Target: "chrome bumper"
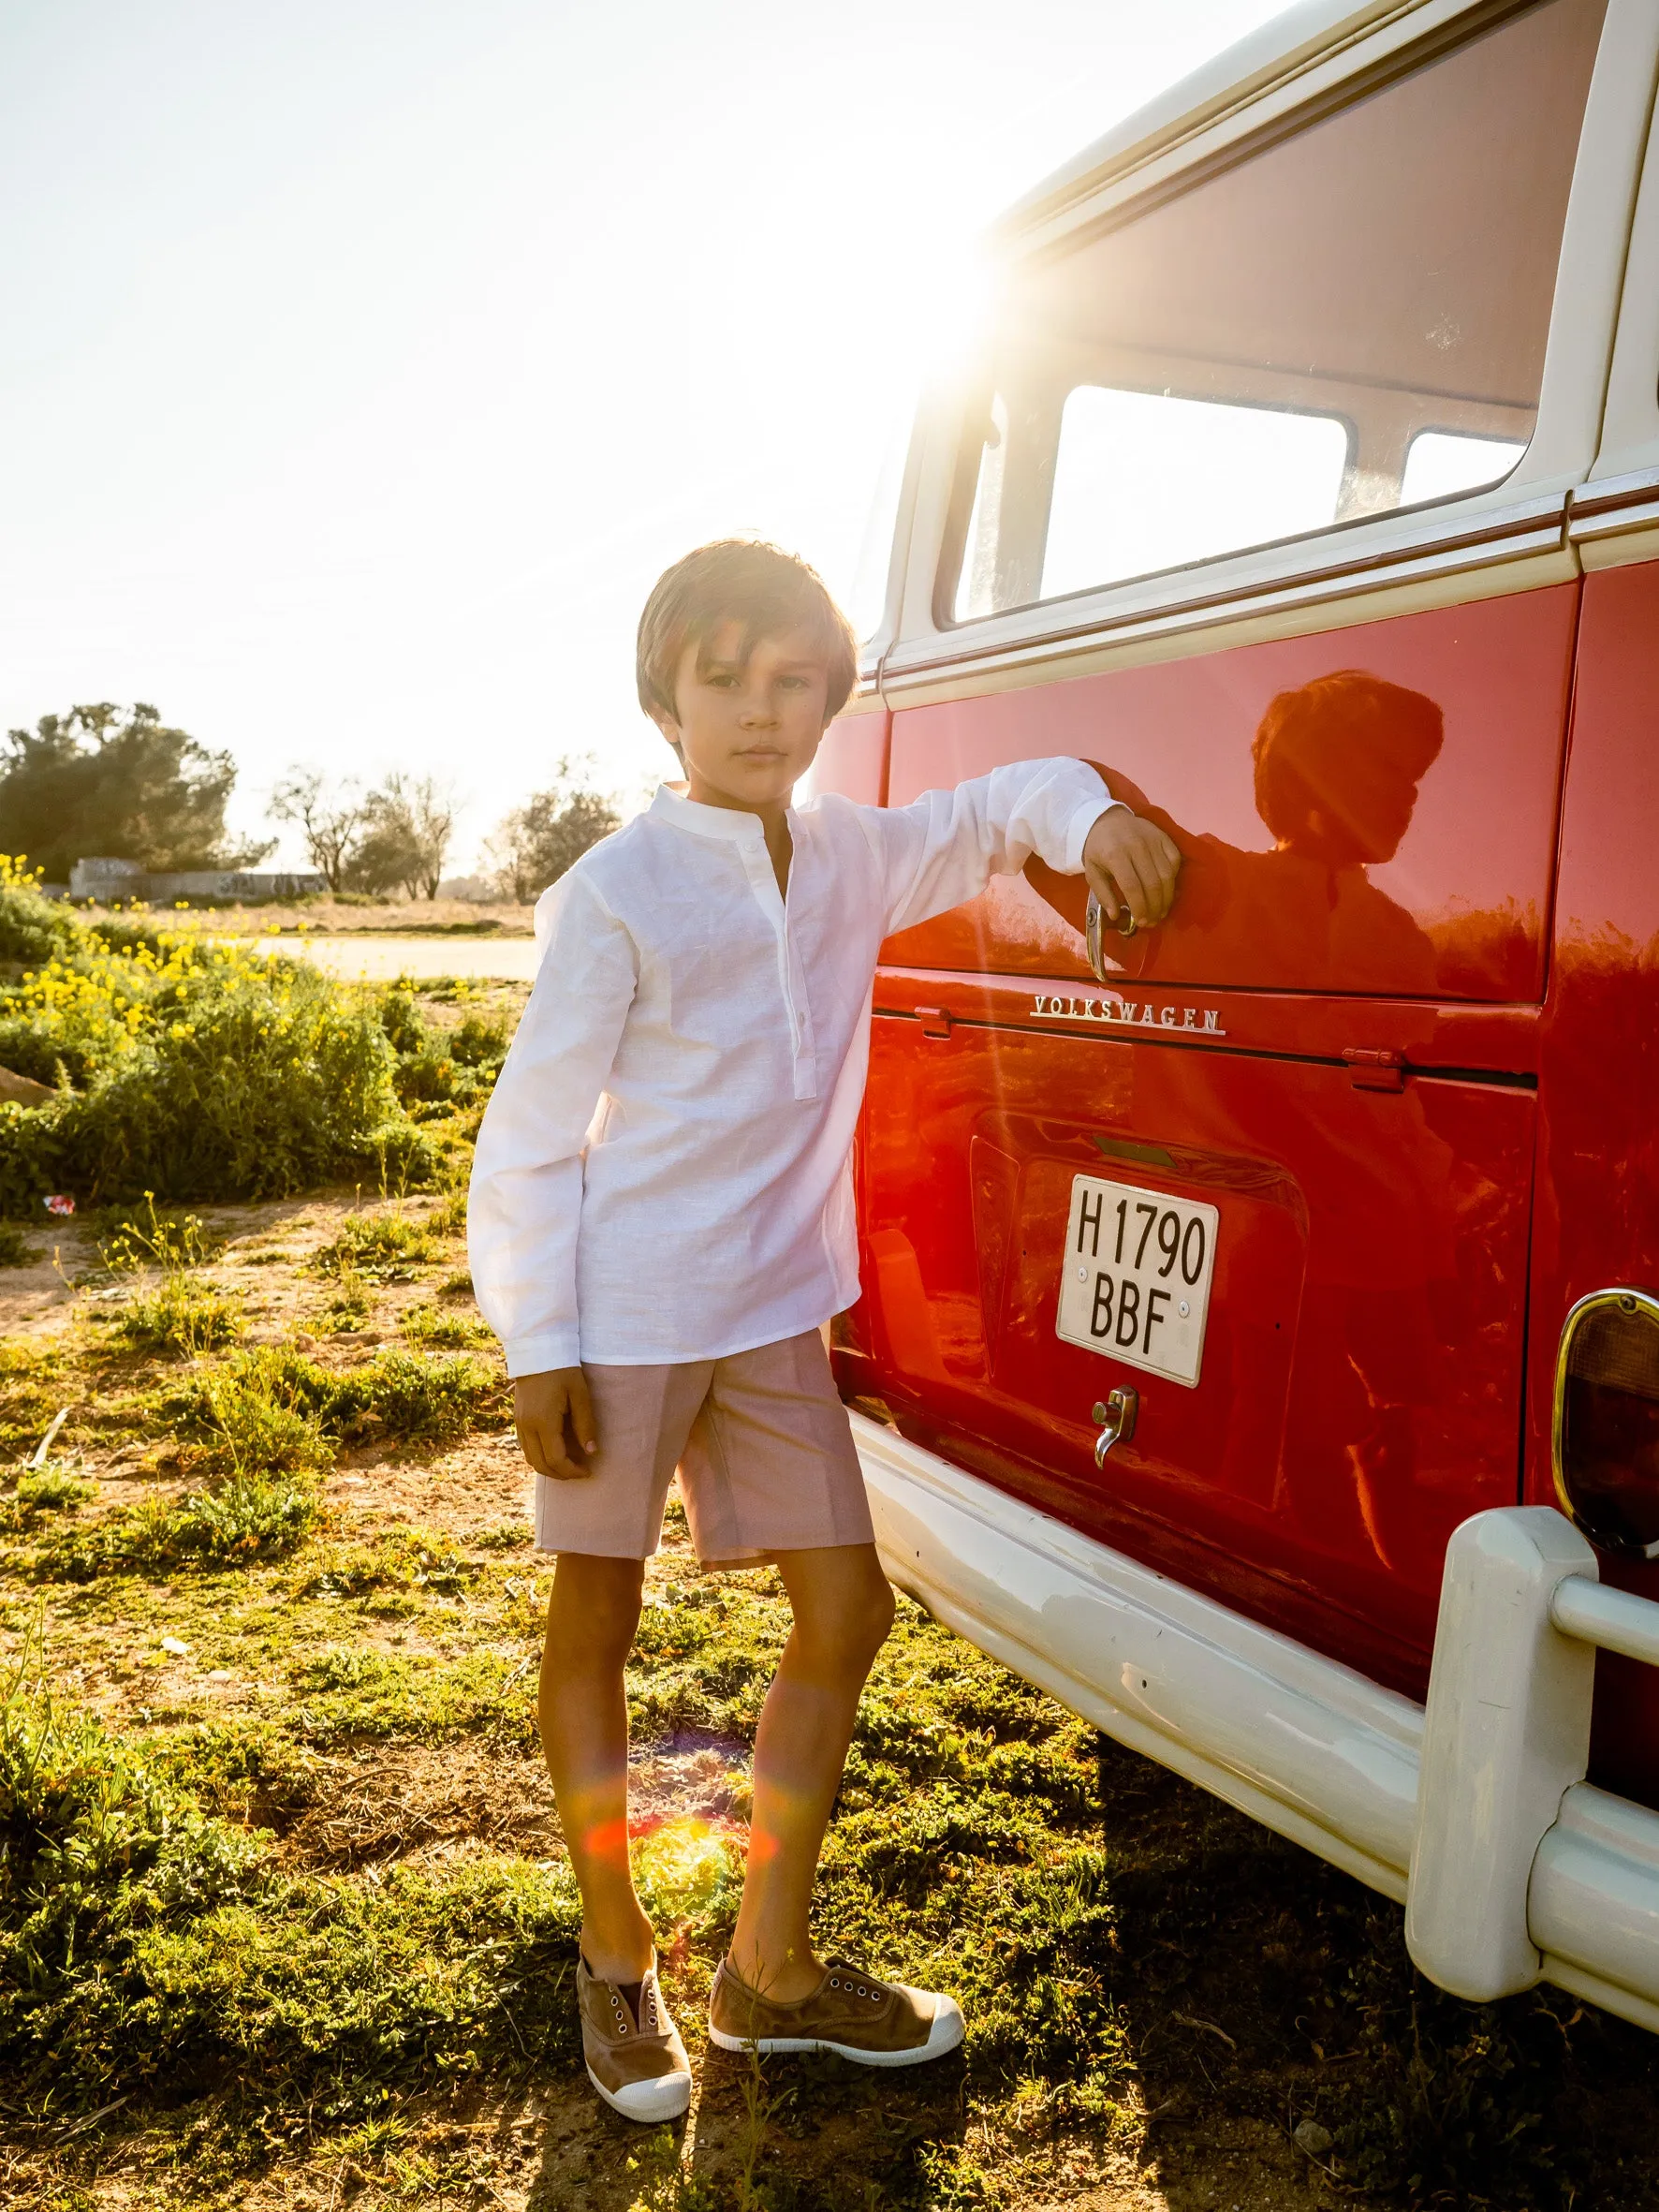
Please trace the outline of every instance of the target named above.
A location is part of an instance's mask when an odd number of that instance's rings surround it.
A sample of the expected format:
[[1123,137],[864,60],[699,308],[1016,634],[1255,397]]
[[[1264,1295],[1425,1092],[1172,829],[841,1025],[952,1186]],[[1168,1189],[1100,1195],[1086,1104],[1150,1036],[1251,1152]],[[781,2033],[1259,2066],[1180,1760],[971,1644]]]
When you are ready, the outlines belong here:
[[1427,1708],[1055,1522],[864,1417],[852,1420],[886,1571],[944,1622],[1116,1739],[1187,1777],[1407,1907],[1407,1940],[1419,1969],[1459,1996],[1490,1999],[1546,1980],[1659,2031],[1659,1816],[1584,1782],[1595,1644],[1659,1661],[1659,1604],[1600,1587],[1593,1552],[1551,1508],[1509,1508],[1475,1516],[1450,1540]]

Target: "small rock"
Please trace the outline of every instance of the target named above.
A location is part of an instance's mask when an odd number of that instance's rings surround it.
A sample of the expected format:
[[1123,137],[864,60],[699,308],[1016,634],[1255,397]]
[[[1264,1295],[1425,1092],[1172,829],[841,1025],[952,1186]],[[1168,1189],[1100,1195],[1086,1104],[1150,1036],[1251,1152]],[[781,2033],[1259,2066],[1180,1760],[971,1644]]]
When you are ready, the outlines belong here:
[[228,1682],[235,1679],[233,1671],[226,1667],[209,1672],[205,1678],[210,1682]]
[[160,1641],[161,1649],[176,1656],[189,1656],[192,1647],[184,1641],[175,1636],[169,1635],[163,1637]]
[[15,1102],[27,1107],[38,1105],[51,1100],[56,1095],[50,1086],[4,1067],[0,1067],[0,1102]]
[[1312,2158],[1321,2158],[1330,2150],[1333,2140],[1331,2132],[1315,2120],[1309,2118],[1299,2124],[1293,2132],[1293,2142]]

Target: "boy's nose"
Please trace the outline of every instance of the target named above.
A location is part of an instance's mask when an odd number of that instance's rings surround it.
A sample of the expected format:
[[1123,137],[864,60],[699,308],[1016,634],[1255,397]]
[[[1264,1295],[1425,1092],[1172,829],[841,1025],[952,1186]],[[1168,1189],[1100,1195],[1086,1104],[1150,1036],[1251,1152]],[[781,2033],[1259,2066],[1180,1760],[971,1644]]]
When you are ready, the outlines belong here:
[[746,729],[772,727],[778,719],[775,709],[771,700],[754,700],[745,703],[740,713],[740,725]]

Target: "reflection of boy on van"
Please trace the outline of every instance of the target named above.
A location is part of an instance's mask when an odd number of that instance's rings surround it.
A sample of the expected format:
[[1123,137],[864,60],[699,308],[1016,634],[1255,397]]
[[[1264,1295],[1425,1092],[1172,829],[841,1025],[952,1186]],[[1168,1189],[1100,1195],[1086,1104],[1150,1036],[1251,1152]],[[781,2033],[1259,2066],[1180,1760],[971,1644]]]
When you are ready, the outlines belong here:
[[1170,924],[1131,966],[1142,980],[1156,980],[1164,954],[1191,979],[1197,938],[1203,938],[1202,981],[1214,985],[1274,983],[1294,988],[1431,994],[1437,974],[1434,946],[1411,915],[1368,878],[1367,869],[1393,859],[1413,817],[1419,781],[1442,750],[1442,710],[1427,697],[1361,671],[1339,671],[1272,699],[1252,740],[1255,804],[1275,843],[1269,852],[1243,851],[1217,837],[1185,832],[1113,774],[1112,791],[1173,835],[1186,856],[1181,896]]
[[[1179,897],[1167,925],[1145,938],[1108,941],[1139,981],[1166,974],[1210,984],[1432,995],[1436,986],[1436,950],[1412,916],[1370,879],[1366,870],[1394,859],[1414,814],[1419,782],[1443,747],[1444,716],[1433,700],[1359,670],[1339,671],[1273,698],[1252,738],[1255,804],[1275,843],[1256,852],[1182,829],[1114,771],[1103,771],[1113,795],[1168,832],[1184,855]],[[1440,1141],[1387,1146],[1387,1160],[1316,1113],[1299,1137],[1303,1159],[1322,1146],[1333,1158],[1321,1175],[1324,1296],[1303,1316],[1296,1395],[1285,1437],[1279,1504],[1338,1560],[1352,1552],[1358,1530],[1386,1568],[1420,1504],[1415,1410],[1424,1400],[1435,1335],[1433,1300],[1464,1295],[1447,1223],[1473,1230],[1490,1193],[1453,1187],[1453,1155]],[[1282,1099],[1270,1123],[1237,1133],[1272,1158],[1283,1152]],[[1404,1204],[1401,1178],[1407,1161],[1433,1185]],[[1387,1103],[1394,1113],[1420,1117],[1421,1099],[1413,1093]]]

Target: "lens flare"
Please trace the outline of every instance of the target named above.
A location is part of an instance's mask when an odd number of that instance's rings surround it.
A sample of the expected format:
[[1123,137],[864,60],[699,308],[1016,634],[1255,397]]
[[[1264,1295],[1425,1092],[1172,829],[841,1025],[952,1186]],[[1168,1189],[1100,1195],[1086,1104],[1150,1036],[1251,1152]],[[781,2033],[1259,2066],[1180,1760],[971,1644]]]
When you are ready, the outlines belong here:
[[631,1853],[635,1880],[641,1893],[649,1895],[657,1910],[684,1915],[707,1910],[722,1889],[741,1880],[745,1855],[746,1831],[742,1824],[721,1816],[683,1815],[647,1817],[634,1830]]

